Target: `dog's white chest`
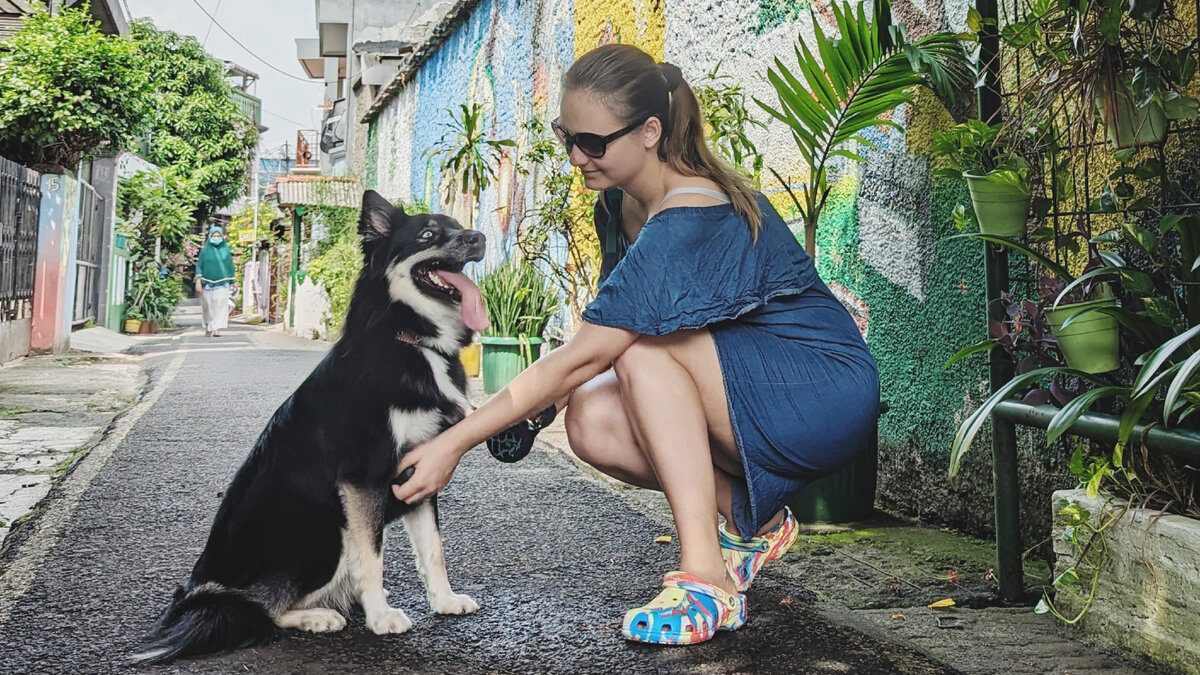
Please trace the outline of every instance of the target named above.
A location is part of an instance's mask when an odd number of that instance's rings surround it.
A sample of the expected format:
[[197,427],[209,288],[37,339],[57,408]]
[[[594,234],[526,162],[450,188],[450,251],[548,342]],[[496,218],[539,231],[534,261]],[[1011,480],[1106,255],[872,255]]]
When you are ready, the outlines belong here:
[[419,348],[428,363],[437,387],[444,396],[449,399],[465,414],[469,409],[469,403],[464,392],[457,387],[450,374],[451,365],[447,357],[434,350],[424,347]]
[[396,443],[397,450],[418,444],[431,438],[441,430],[442,417],[441,413],[435,410],[404,410],[393,408],[390,415],[390,424],[392,433]]

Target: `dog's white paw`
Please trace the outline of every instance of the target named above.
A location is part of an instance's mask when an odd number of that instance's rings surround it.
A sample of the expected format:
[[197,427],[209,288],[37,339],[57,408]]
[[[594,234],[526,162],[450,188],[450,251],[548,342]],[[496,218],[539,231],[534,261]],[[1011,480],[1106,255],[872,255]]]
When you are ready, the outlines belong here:
[[325,608],[316,608],[304,610],[298,610],[285,613],[278,624],[286,628],[295,628],[316,633],[342,631],[346,625],[346,618],[336,610]]
[[377,614],[374,614],[366,619],[367,626],[377,635],[404,633],[411,629],[412,623],[403,610],[390,608]]
[[478,611],[479,607],[476,601],[466,595],[452,593],[436,596],[438,597],[431,596],[429,599],[431,608],[438,614],[469,614]]

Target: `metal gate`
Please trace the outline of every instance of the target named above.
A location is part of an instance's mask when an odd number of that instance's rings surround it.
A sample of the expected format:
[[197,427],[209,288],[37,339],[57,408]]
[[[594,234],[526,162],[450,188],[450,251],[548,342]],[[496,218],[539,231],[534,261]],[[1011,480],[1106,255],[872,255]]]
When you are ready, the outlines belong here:
[[80,180],[80,226],[78,232],[75,299],[73,314],[73,323],[78,324],[96,320],[99,303],[101,299],[99,277],[100,258],[102,250],[102,238],[104,234],[104,206],[105,202],[87,182]]
[[40,174],[4,158],[0,157],[0,322],[30,317],[34,283],[40,202]]

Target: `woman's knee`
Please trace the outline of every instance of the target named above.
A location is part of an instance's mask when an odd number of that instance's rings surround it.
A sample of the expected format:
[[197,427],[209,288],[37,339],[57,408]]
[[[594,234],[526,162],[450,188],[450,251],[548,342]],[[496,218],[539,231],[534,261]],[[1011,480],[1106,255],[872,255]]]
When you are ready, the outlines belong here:
[[614,414],[624,414],[619,396],[613,386],[606,386],[606,382],[587,382],[571,395],[564,417],[564,424],[572,451],[583,461],[595,465],[602,455],[612,433]]

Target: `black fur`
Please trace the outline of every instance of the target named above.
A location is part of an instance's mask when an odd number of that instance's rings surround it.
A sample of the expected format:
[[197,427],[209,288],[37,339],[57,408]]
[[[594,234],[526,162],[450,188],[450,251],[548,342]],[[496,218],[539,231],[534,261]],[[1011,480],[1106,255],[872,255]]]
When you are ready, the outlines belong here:
[[[469,342],[472,330],[445,317],[458,315],[454,297],[416,283],[423,296],[418,303],[392,297],[388,274],[391,266],[437,251],[440,268],[457,268],[483,256],[484,235],[462,229],[453,219],[439,215],[407,215],[370,190],[364,196],[359,228],[363,240],[364,266],[354,291],[341,339],[296,391],[276,411],[232,481],[219,508],[205,548],[188,579],[153,630],[137,660],[157,662],[267,642],[277,633],[273,618],[333,579],[342,551],[342,529],[348,524],[338,486],[349,485],[370,497],[371,539],[379,551],[384,526],[411,508],[390,496],[398,459],[407,448],[398,449],[390,424],[391,411],[437,411],[442,430],[462,418],[466,378],[456,350]],[[455,392],[440,388],[429,360],[441,357]],[[429,317],[423,298],[442,303],[449,311]],[[431,352],[397,338],[401,333],[438,348]]]

